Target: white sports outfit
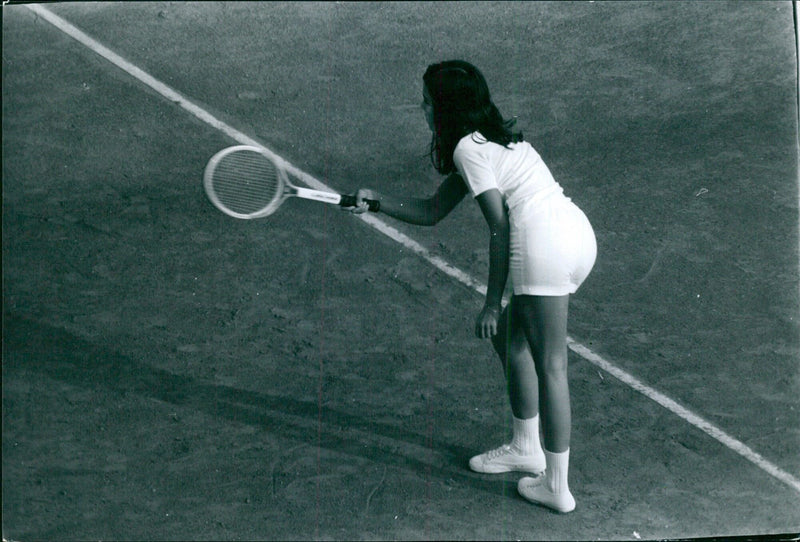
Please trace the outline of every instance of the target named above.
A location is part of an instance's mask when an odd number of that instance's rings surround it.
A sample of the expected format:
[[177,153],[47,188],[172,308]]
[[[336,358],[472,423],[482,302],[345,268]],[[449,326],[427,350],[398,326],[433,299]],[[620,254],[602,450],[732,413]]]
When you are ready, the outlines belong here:
[[597,247],[594,232],[585,214],[566,196],[535,149],[527,142],[511,143],[507,148],[487,140],[477,131],[460,140],[454,152],[454,162],[474,197],[490,189],[498,189],[508,209],[510,225],[510,275],[515,295],[559,296],[574,293],[589,274],[596,259]]

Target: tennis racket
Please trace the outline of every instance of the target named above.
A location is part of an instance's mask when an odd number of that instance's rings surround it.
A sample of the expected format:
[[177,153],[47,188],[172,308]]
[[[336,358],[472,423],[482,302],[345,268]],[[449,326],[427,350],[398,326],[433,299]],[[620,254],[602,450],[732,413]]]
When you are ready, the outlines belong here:
[[[203,182],[206,193],[211,202],[220,210],[230,216],[241,219],[251,219],[265,217],[274,213],[288,197],[298,197],[346,207],[355,207],[356,197],[295,186],[289,182],[287,173],[274,159],[256,147],[245,145],[227,147],[215,154],[209,161],[205,169]],[[375,200],[365,200],[370,211],[377,212],[381,204]]]

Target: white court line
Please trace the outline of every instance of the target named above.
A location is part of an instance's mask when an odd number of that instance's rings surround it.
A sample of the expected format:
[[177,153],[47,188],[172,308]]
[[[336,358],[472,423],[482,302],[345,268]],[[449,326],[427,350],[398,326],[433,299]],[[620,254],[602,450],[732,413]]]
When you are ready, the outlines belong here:
[[[333,191],[332,189],[306,172],[300,170],[253,139],[218,119],[174,90],[110,50],[71,24],[39,4],[29,4],[25,6],[63,32],[76,40],[196,117],[239,143],[259,147],[269,154],[292,174],[310,187],[320,190]],[[628,373],[573,339],[568,337],[568,346],[572,351],[696,427],[769,474],[800,492],[800,480],[772,463],[740,441],[729,435],[709,422],[653,388],[646,385]],[[474,278],[429,251],[417,242],[373,215],[360,215],[363,221],[420,256],[438,269],[485,296],[486,288]]]

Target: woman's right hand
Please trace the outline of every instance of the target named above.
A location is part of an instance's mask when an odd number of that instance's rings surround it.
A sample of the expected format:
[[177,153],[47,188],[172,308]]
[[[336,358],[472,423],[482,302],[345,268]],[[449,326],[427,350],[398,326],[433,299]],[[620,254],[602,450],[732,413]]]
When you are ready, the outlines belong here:
[[368,204],[365,200],[377,200],[378,198],[375,192],[369,189],[361,188],[355,194],[356,202],[356,206],[347,208],[352,214],[362,214],[368,211]]

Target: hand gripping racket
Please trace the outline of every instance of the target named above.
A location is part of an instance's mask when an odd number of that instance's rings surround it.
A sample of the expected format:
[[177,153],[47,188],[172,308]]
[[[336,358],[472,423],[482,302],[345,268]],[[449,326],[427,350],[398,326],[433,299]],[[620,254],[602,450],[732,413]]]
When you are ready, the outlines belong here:
[[[353,208],[356,204],[356,197],[294,186],[289,181],[285,170],[259,148],[245,145],[226,148],[218,152],[209,160],[204,173],[204,188],[211,202],[221,211],[233,217],[241,219],[251,219],[265,217],[275,212],[288,197],[298,197]],[[365,200],[370,211],[377,212],[381,204],[375,200]]]

